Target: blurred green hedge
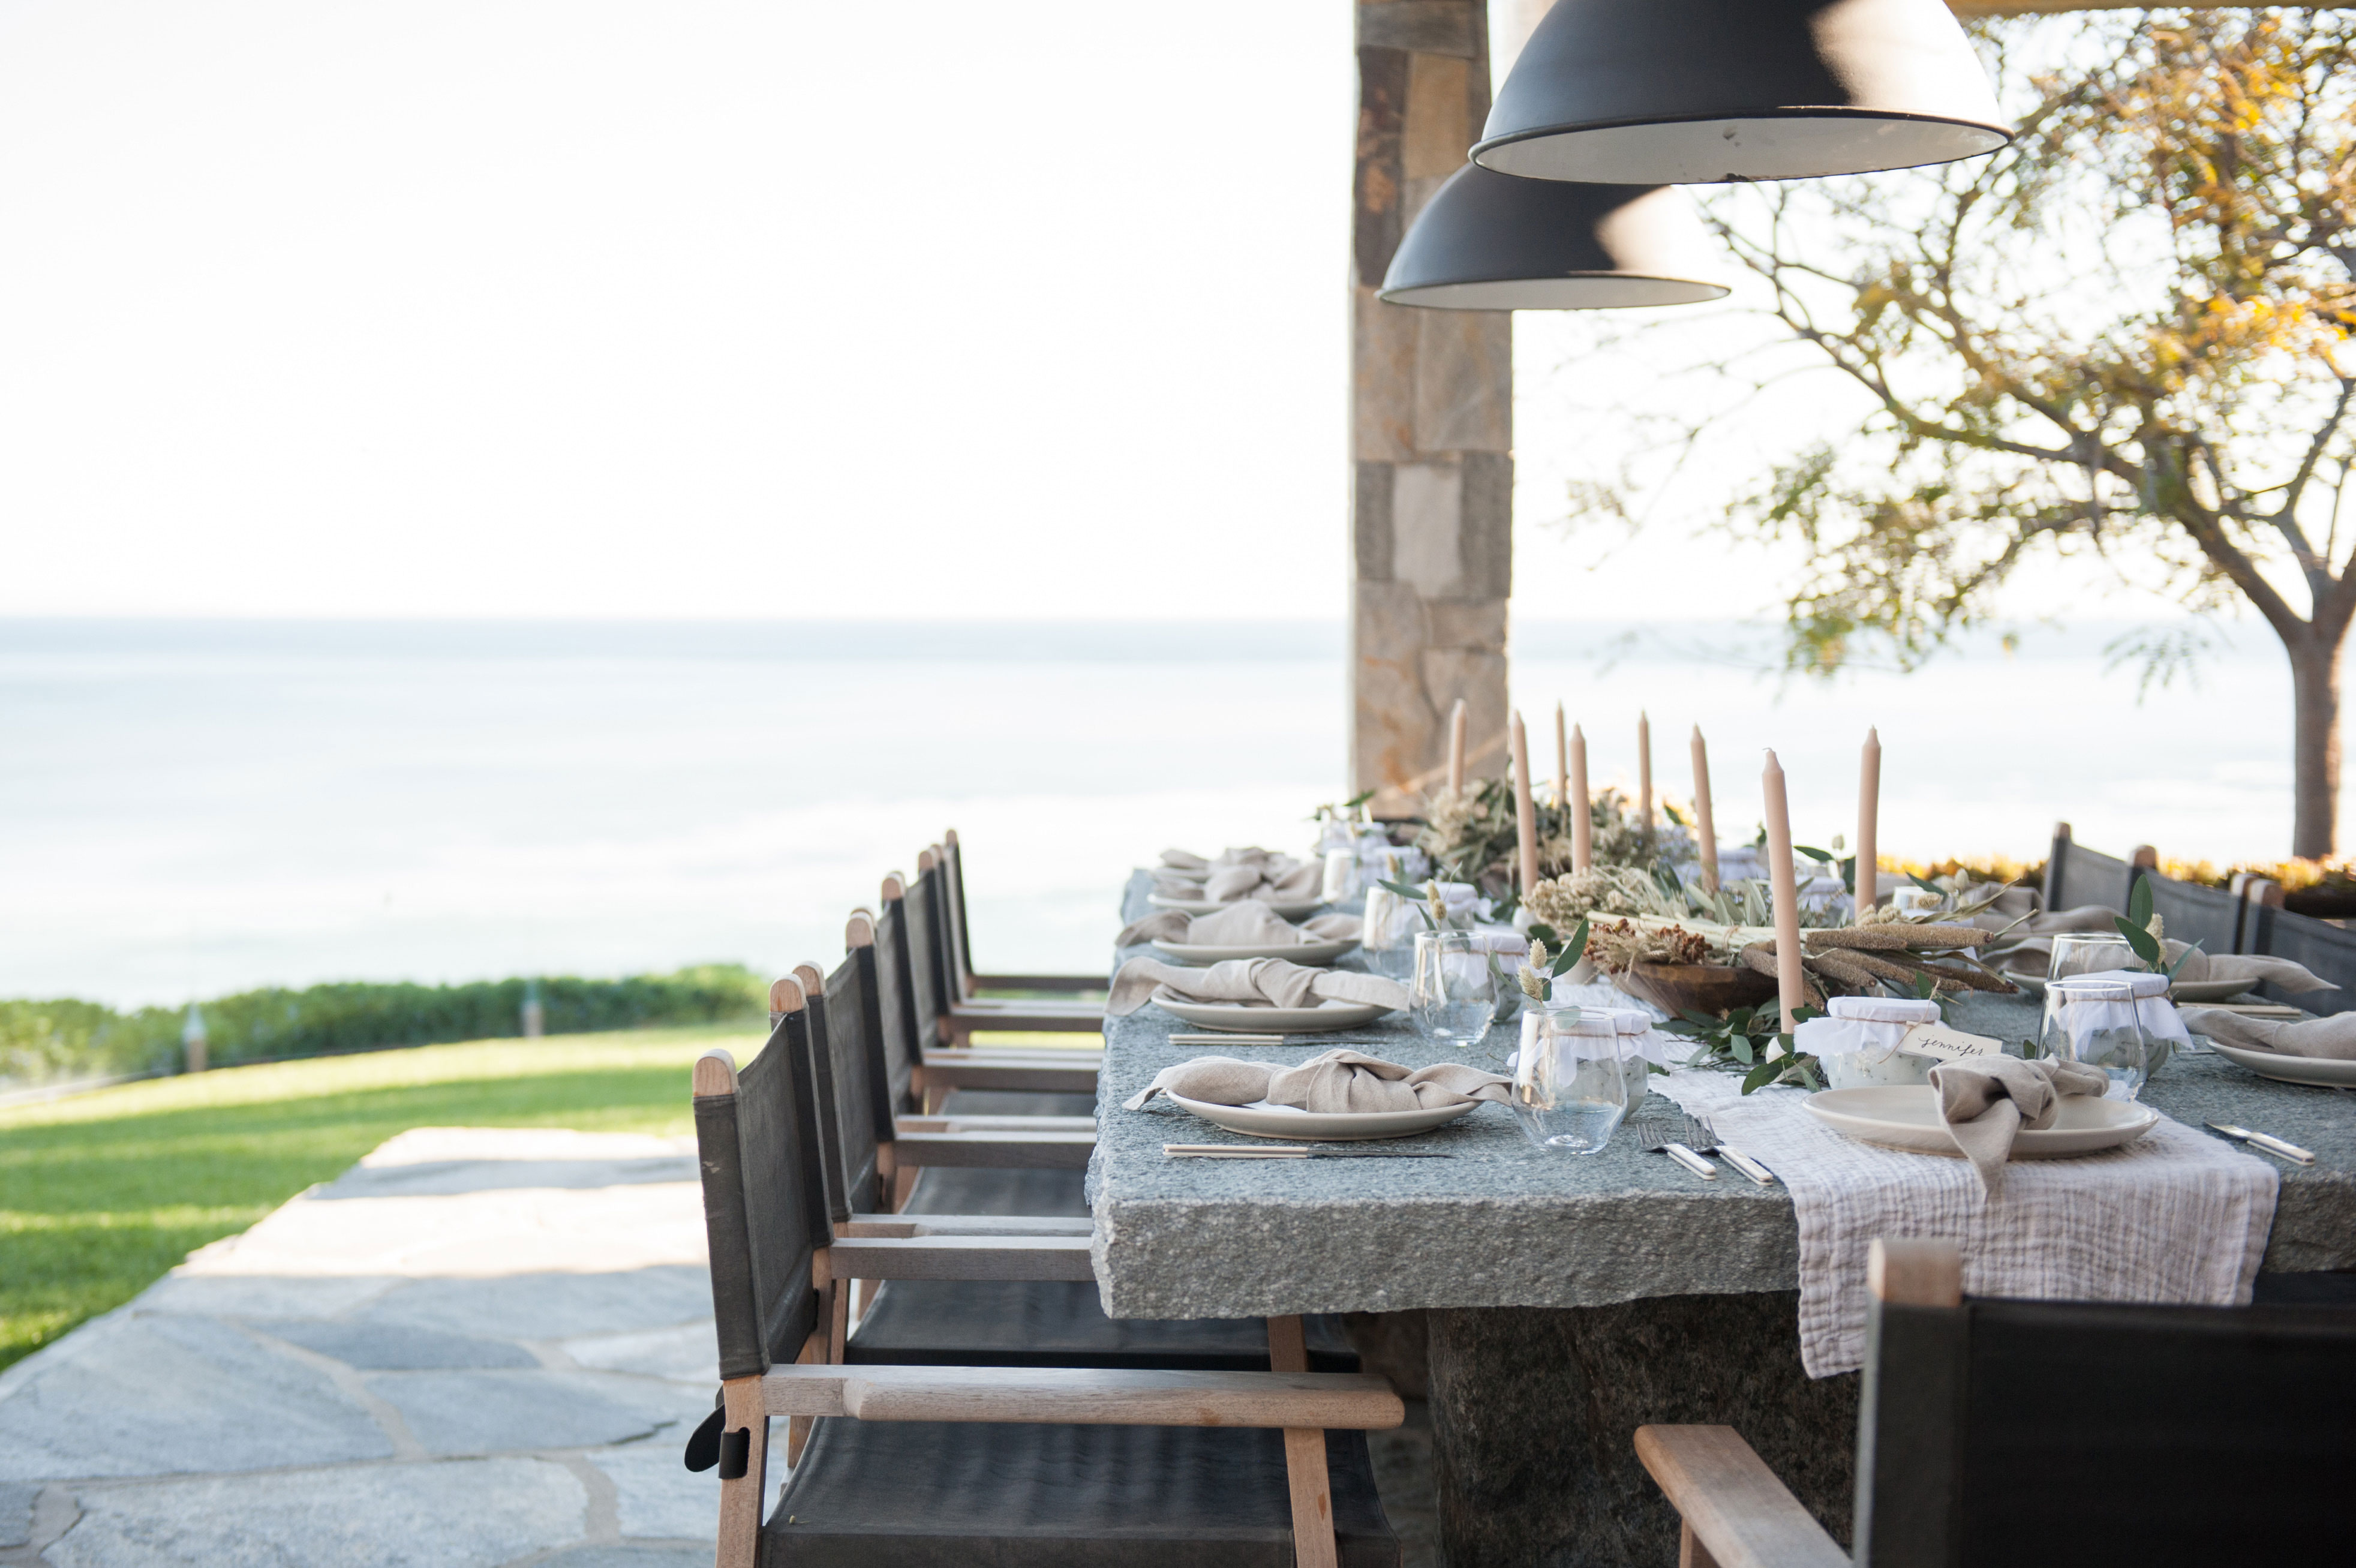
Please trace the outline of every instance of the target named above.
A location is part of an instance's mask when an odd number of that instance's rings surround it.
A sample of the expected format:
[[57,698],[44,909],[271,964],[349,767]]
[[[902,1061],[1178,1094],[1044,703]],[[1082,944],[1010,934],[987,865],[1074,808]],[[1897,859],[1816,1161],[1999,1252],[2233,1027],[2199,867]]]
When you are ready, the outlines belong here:
[[[200,1003],[211,1066],[389,1047],[519,1036],[528,981],[512,979],[453,985],[350,983],[247,992]],[[88,1001],[0,1001],[0,1079],[28,1082],[58,1078],[173,1070],[180,1065],[185,1008],[149,1007],[125,1014]],[[767,986],[750,969],[717,964],[621,979],[543,978],[536,982],[547,1034],[584,1033],[649,1026],[758,1018],[766,1014]]]

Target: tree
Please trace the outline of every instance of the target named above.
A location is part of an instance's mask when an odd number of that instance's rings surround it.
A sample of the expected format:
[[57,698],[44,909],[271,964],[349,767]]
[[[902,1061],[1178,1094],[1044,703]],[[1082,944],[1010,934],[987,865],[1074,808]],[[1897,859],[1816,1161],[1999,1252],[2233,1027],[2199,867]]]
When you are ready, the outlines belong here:
[[[1740,192],[1711,203],[1712,222],[1770,298],[1762,307],[1815,360],[1865,389],[1876,410],[1856,438],[1800,452],[1732,507],[1731,523],[1801,541],[1811,566],[1787,600],[1790,663],[1815,673],[1838,669],[1860,634],[1881,634],[1909,664],[1994,613],[1997,590],[2039,554],[2099,553],[2126,581],[2208,613],[2245,602],[2276,633],[2289,660],[2295,697],[2295,856],[2334,854],[2340,762],[2339,659],[2356,610],[2356,519],[2343,530],[2340,504],[2351,478],[2356,308],[2356,17],[2331,11],[2174,11],[1979,25],[1976,32],[2020,134],[1994,157],[1865,180],[1801,182]],[[2164,639],[2141,650],[2159,674],[2187,649]]]

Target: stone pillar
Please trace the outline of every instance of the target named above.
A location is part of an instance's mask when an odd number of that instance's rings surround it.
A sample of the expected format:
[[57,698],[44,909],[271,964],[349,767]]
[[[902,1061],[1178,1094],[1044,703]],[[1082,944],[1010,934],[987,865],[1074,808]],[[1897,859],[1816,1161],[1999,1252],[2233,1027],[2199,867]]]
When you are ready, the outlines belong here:
[[1406,227],[1438,185],[1461,166],[1489,111],[1490,91],[1485,0],[1359,0],[1357,6],[1358,117],[1353,231],[1351,771],[1354,789],[1376,789],[1378,813],[1412,812],[1418,792],[1444,764],[1446,718],[1457,698],[1467,700],[1474,772],[1502,771],[1506,715],[1506,612],[1511,576],[1512,390],[1510,315],[1388,306],[1374,297]]

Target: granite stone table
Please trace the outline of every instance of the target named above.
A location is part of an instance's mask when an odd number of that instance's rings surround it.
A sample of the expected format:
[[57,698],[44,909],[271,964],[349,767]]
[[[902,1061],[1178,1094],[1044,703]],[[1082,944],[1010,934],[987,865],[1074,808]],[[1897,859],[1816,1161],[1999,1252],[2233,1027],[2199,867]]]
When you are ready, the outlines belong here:
[[[1858,1378],[1806,1379],[1796,1345],[1798,1230],[1788,1191],[1727,1177],[1707,1184],[1622,1137],[1595,1157],[1546,1154],[1526,1142],[1505,1107],[1486,1104],[1448,1127],[1395,1146],[1447,1150],[1451,1160],[1252,1162],[1166,1160],[1163,1143],[1237,1141],[1163,1101],[1139,1113],[1119,1108],[1167,1064],[1208,1053],[1292,1063],[1343,1043],[1409,1066],[1463,1057],[1423,1043],[1402,1018],[1275,1047],[1172,1046],[1171,1034],[1199,1032],[1151,1005],[1108,1025],[1091,1190],[1097,1279],[1114,1316],[1225,1316],[1313,1312],[1420,1316],[1353,1320],[1376,1359],[1406,1380],[1429,1378],[1444,1540],[1452,1566],[1674,1563],[1676,1520],[1633,1457],[1633,1429],[1648,1422],[1718,1422],[1737,1426],[1837,1538],[1847,1539]],[[2313,1167],[2286,1166],[2264,1269],[2292,1273],[2356,1269],[2356,1096],[2270,1082],[2207,1055],[2178,1058],[2146,1089],[2146,1101],[2186,1124],[2231,1120],[2292,1139],[2319,1154]],[[2036,1031],[2034,999],[1973,996],[1958,1007],[1960,1027],[2012,1039]],[[1125,918],[1144,911],[1142,873],[1127,890]],[[1485,1048],[1501,1072],[1509,1032],[1497,1029]],[[1396,1359],[1422,1341],[1422,1367]]]

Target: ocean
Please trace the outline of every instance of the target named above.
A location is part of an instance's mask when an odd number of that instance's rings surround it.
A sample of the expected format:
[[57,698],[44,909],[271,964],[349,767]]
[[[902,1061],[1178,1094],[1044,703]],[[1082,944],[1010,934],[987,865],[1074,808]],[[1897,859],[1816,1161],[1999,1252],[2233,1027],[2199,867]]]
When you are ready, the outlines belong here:
[[[0,637],[0,994],[166,1004],[273,983],[636,972],[726,959],[768,972],[839,957],[843,917],[952,825],[966,847],[977,959],[985,969],[1092,971],[1102,965],[1122,877],[1163,847],[1258,843],[1304,853],[1313,808],[1344,795],[1344,636],[1339,623],[650,623],[9,620]],[[1684,800],[1691,725],[1708,736],[1721,837],[1755,832],[1761,747],[1778,749],[1802,843],[1852,831],[1858,746],[1870,724],[1884,744],[1881,846],[1909,857],[1996,852],[2039,859],[2058,818],[2091,846],[2224,860],[2278,856],[2289,841],[2289,682],[2262,629],[2225,639],[2201,681],[2139,698],[2135,671],[2104,669],[2115,627],[2027,628],[2012,651],[1984,637],[1912,675],[1867,669],[1826,684],[1779,677],[1766,632],[1528,621],[1516,628],[1514,686],[1547,776],[1557,700],[1589,735],[1595,784],[1633,781],[1636,714],[1649,712],[1659,788]]]

